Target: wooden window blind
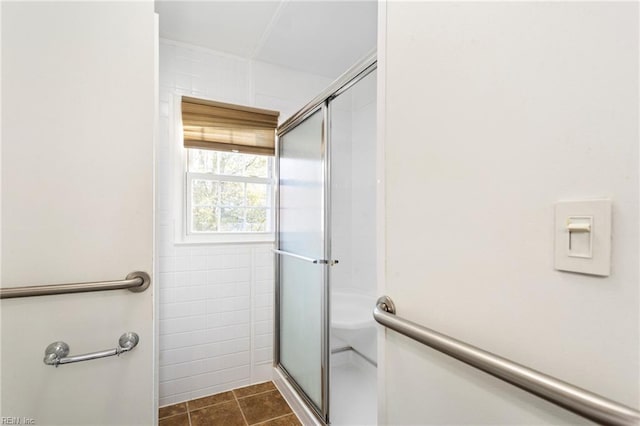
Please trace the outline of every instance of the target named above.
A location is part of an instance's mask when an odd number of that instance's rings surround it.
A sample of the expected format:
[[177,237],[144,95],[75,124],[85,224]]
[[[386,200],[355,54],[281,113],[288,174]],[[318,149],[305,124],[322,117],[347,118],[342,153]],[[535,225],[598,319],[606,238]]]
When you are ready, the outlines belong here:
[[278,122],[279,112],[200,99],[188,97],[182,97],[182,117],[184,144],[185,148],[207,149],[264,155],[275,155],[275,132]]

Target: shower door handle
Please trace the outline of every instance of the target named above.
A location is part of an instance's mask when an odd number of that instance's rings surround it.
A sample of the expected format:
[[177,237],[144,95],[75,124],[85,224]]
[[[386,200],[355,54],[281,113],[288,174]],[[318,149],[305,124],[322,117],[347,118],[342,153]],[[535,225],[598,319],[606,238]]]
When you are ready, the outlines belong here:
[[276,249],[272,249],[274,253],[291,257],[301,260],[309,262],[315,264],[326,264],[330,263],[327,260],[310,258],[308,257],[295,254],[289,252]]

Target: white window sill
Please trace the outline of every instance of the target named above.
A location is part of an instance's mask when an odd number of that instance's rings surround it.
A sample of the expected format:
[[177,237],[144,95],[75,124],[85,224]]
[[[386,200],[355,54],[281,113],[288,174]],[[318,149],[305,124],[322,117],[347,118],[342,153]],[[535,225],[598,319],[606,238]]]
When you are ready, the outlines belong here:
[[222,244],[273,244],[275,241],[275,235],[272,233],[220,233],[218,234],[192,234],[183,236],[183,238],[174,242],[174,244],[178,246],[199,245]]

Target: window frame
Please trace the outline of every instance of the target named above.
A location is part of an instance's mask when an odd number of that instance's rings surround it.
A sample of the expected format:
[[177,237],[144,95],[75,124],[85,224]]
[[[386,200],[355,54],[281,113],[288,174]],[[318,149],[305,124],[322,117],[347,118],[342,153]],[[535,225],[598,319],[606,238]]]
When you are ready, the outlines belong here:
[[[222,236],[220,235],[239,236],[242,240],[248,236],[255,236],[259,241],[263,241],[263,237],[269,237],[273,240],[275,224],[274,169],[274,156],[267,156],[267,166],[268,170],[267,177],[260,177],[236,175],[230,175],[207,172],[190,172],[188,164],[189,158],[188,150],[193,148],[185,148],[184,180],[185,184],[184,188],[185,198],[184,208],[185,224],[185,238],[200,238],[203,236]],[[267,225],[268,231],[193,231],[193,217],[192,210],[193,206],[192,187],[191,185],[193,180],[202,180],[216,182],[230,182],[263,184],[267,186],[267,203],[264,208],[267,210]],[[229,154],[235,154],[224,151],[212,150],[216,152],[223,152]],[[243,209],[252,208],[249,206],[242,206]]]
[[181,106],[182,94],[174,93],[170,103],[169,138],[173,146],[173,157],[170,162],[174,163],[171,194],[168,205],[158,204],[156,208],[161,211],[168,208],[174,211],[173,220],[163,225],[164,218],[160,217],[160,227],[168,225],[173,228],[173,244],[178,246],[183,245],[214,244],[271,243],[275,242],[276,190],[276,163],[275,156],[269,156],[271,166],[270,170],[271,176],[267,178],[271,180],[269,195],[272,204],[270,208],[270,220],[273,228],[268,232],[221,232],[189,233],[189,216],[186,203],[191,203],[187,178],[188,150],[184,146],[182,134]]

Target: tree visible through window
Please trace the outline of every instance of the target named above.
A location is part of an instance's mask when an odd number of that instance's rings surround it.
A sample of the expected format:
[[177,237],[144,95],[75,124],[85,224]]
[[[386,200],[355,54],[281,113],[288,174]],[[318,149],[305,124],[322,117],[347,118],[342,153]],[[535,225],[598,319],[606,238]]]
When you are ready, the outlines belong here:
[[246,232],[272,232],[272,156],[258,155],[188,148],[187,153],[187,213],[189,233]]

